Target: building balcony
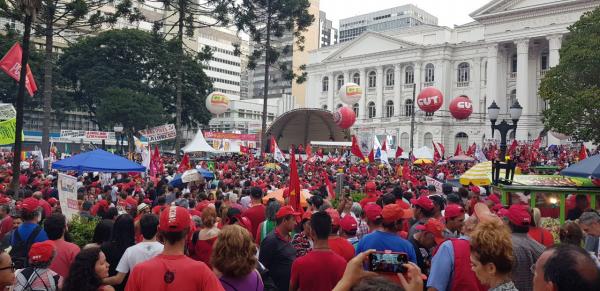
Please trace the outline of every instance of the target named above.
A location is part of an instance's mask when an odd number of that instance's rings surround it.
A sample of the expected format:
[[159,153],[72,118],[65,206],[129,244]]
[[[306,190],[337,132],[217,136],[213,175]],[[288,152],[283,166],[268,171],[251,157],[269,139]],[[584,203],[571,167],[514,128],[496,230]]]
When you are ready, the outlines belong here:
[[461,81],[463,82],[458,82],[456,83],[456,87],[469,87],[470,83],[469,81]]
[[425,87],[432,87],[434,84],[434,82],[426,82],[422,85]]
[[384,89],[386,91],[393,91],[394,87],[393,85],[391,86],[385,86]]
[[409,83],[411,84],[404,84],[404,89],[412,89],[414,87],[414,83]]
[[517,72],[511,72],[510,74],[509,72],[508,78],[512,80],[516,79],[517,75]]
[[550,69],[544,69],[540,71],[538,76],[539,78],[543,78],[545,75],[549,70]]

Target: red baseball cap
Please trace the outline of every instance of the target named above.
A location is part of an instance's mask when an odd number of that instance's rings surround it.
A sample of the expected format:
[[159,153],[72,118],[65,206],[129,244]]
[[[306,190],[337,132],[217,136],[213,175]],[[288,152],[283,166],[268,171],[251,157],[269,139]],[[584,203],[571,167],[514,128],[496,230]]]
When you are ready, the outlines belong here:
[[501,199],[500,201],[499,197],[494,194],[490,195],[489,194],[488,200],[489,200],[495,203],[496,204],[501,204]]
[[326,213],[331,217],[331,221],[332,225],[336,226],[340,226],[340,217],[339,212],[335,209],[331,208],[327,208],[329,209],[326,209]]
[[351,215],[347,214],[340,220],[340,226],[342,230],[347,232],[356,231],[357,229],[357,222],[355,218]]
[[8,197],[0,197],[0,204],[6,204],[10,203],[11,199]]
[[512,224],[519,226],[528,226],[531,222],[531,216],[526,206],[524,205],[518,204],[514,204],[510,206],[508,210],[507,217]]
[[30,197],[25,199],[24,199],[21,204],[21,209],[27,212],[33,212],[37,210],[40,207],[39,200],[35,198]]
[[421,195],[418,199],[411,199],[410,201],[413,205],[414,206],[419,206],[426,210],[433,210],[434,208],[434,206],[433,201],[426,196],[425,195]]
[[57,204],[58,202],[58,200],[56,198],[52,197],[48,199],[47,202],[51,205],[53,206]]
[[446,219],[458,217],[458,216],[463,215],[463,218],[465,213],[465,212],[462,206],[461,206],[457,204],[449,204],[445,209],[444,216]]
[[472,185],[474,186],[470,186],[469,189],[471,191],[478,194],[480,193],[480,188],[478,186]]
[[35,243],[31,245],[29,252],[29,258],[30,262],[35,263],[44,263],[49,262],[52,258],[54,253],[55,247],[53,241],[47,239],[47,241]]
[[376,186],[375,182],[371,181],[370,181],[366,183],[365,187],[365,191],[367,192],[371,192],[376,191]]
[[372,222],[379,218],[381,218],[382,208],[378,205],[374,203],[368,203],[370,204],[366,204],[363,210],[364,210],[366,216],[368,221],[372,221]]
[[300,214],[300,213],[295,211],[292,206],[287,205],[280,208],[276,214],[276,219],[279,219],[289,215],[299,216]]
[[166,208],[161,212],[160,217],[159,226],[159,230],[167,232],[180,232],[189,227],[191,220],[189,212],[185,208],[177,206],[171,206]]
[[401,219],[408,219],[413,217],[413,213],[411,210],[403,209],[400,205],[393,203],[391,204],[385,205],[382,210],[381,215],[383,219],[383,222],[388,223],[392,223],[397,221]]
[[445,239],[443,235],[443,231],[445,227],[439,220],[434,218],[430,218],[426,223],[421,225],[417,225],[415,228],[418,230],[428,232],[433,234],[436,244],[441,244]]

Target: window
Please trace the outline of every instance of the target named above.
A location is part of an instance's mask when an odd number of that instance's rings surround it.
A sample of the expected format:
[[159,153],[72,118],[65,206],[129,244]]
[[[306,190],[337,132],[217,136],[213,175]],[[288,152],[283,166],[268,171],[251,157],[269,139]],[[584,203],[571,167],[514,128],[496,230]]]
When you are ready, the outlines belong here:
[[428,133],[425,133],[423,142],[424,142],[423,146],[431,147],[433,144],[433,136],[430,132],[426,132]]
[[385,117],[389,117],[387,118],[393,117],[394,113],[394,104],[392,100],[388,100],[386,103],[385,109],[386,115]]
[[414,70],[412,66],[410,66],[405,69],[405,84],[413,84],[414,82]]
[[344,77],[343,75],[339,75],[337,78],[337,90],[339,90],[344,84]]
[[370,118],[374,118],[376,115],[376,110],[374,102],[369,102],[368,105],[368,117]]
[[413,110],[413,101],[410,99],[409,99],[405,101],[405,116],[412,116]]
[[327,92],[329,88],[329,79],[328,77],[324,77],[322,80],[322,92]]
[[353,105],[352,108],[355,114],[355,116],[357,116],[358,118],[359,112],[359,104],[357,103]]
[[355,73],[353,76],[353,83],[358,84],[356,85],[360,85],[360,75],[359,73]]
[[368,74],[368,84],[369,88],[375,88],[376,86],[376,72],[372,71]]
[[410,140],[409,139],[409,134],[405,132],[401,134],[400,139],[400,147],[402,148],[406,151],[408,151],[410,145],[409,144]]
[[435,68],[433,64],[430,63],[425,66],[425,82],[434,82],[434,72]]
[[458,79],[457,77],[459,87],[464,87],[468,86],[468,82],[470,81],[470,66],[468,63],[464,62],[458,65]]
[[512,73],[516,73],[517,71],[517,56],[518,55],[514,54],[511,59],[511,71]]
[[549,67],[548,58],[548,54],[546,53],[542,53],[541,58],[541,65],[540,63],[541,70],[547,70]]
[[386,72],[386,86],[394,86],[394,69],[388,69]]
[[455,149],[459,143],[460,144],[462,149],[464,150],[468,148],[468,136],[467,134],[463,132],[459,132],[455,137]]

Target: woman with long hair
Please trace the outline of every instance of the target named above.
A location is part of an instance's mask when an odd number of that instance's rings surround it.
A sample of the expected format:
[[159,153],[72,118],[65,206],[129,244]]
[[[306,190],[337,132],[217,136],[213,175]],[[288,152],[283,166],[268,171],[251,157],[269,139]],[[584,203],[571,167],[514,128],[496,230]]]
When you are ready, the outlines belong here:
[[194,259],[206,263],[211,268],[210,260],[212,249],[220,230],[217,226],[217,215],[215,209],[210,206],[203,209],[201,217],[203,228],[193,233],[191,241],[188,247],[189,256]]
[[[113,276],[117,274],[116,268],[122,256],[127,248],[135,244],[135,235],[133,217],[128,214],[123,214],[118,216],[114,223],[110,242],[104,243],[101,247],[102,252],[106,255],[106,261],[110,264],[109,275]],[[124,290],[127,278],[120,284],[115,286],[115,290]]]
[[99,247],[90,247],[89,248],[83,249],[75,258],[70,268],[69,276],[66,279],[62,291],[114,291],[114,287],[107,285],[102,285],[101,279],[108,277],[109,264],[106,260],[106,257]]
[[212,251],[211,262],[213,269],[225,290],[230,291],[236,290],[261,291],[265,288],[260,275],[256,268],[257,264],[256,251],[256,247],[248,230],[238,225],[234,224],[225,226],[221,231],[218,236]]
[[95,247],[99,247],[103,244],[110,241],[112,232],[113,224],[114,224],[113,220],[103,219],[96,225],[91,243],[87,244],[84,248]]
[[473,271],[481,283],[490,287],[489,291],[517,291],[517,290],[511,278],[511,273],[513,266],[514,258],[510,230],[499,218],[494,219],[480,221],[471,235],[471,266]]

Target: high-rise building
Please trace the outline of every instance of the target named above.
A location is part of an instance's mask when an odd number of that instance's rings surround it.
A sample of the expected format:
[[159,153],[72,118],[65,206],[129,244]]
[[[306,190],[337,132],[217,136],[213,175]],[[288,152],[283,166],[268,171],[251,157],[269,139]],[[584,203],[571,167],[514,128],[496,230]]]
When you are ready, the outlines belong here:
[[213,83],[214,90],[222,92],[226,94],[232,99],[239,99],[241,87],[241,70],[242,72],[241,56],[234,55],[234,43],[239,44],[243,41],[231,30],[224,28],[214,28],[210,27],[199,29],[198,35],[198,51],[200,51],[205,47],[209,47],[212,53],[212,57],[204,67],[204,71]]
[[427,24],[430,25],[437,25],[438,19],[434,16],[412,4],[405,5],[356,16],[339,20],[339,42],[341,43],[352,40],[364,32],[369,31],[381,32],[382,31]]
[[326,18],[326,13],[323,11],[319,11],[319,29],[320,33],[319,48],[337,44],[338,42],[338,29],[334,28],[332,21]]

